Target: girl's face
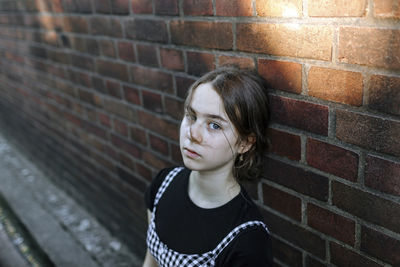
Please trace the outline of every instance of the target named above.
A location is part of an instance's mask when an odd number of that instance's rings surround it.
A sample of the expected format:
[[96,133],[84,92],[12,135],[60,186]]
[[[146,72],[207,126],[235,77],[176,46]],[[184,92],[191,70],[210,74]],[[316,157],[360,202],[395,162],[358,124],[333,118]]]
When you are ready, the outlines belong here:
[[192,99],[185,111],[185,115],[182,121],[180,129],[180,147],[184,163],[187,168],[198,171],[210,171],[221,170],[232,171],[235,157],[237,153],[241,153],[239,144],[237,144],[238,135],[227,115],[220,97],[215,91],[210,83],[200,84],[193,92]]

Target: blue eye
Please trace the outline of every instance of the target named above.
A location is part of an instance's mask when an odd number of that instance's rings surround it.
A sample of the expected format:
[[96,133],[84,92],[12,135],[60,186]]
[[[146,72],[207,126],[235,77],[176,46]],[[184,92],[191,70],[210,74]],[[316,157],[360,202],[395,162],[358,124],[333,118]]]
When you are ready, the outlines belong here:
[[217,124],[213,122],[212,122],[210,123],[209,124],[210,128],[214,130],[218,130],[222,128]]

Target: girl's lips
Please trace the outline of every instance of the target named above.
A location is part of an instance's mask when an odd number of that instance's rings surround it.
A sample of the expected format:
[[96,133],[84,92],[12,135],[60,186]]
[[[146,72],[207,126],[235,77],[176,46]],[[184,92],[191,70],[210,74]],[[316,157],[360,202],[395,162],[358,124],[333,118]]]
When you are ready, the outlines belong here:
[[185,155],[191,158],[196,158],[200,157],[200,153],[199,155],[196,151],[191,150],[187,148],[184,148]]

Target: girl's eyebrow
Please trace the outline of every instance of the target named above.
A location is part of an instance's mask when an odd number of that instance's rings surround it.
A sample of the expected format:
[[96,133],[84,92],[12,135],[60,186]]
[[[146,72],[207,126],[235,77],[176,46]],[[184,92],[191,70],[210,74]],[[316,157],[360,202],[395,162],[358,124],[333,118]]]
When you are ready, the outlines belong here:
[[[202,115],[206,116],[204,117],[215,119],[220,120],[226,123],[230,123],[227,120],[220,116],[215,114],[209,114],[207,113]],[[195,111],[197,110],[195,110],[190,106],[188,106],[187,109],[190,112],[196,114],[197,114],[199,113]]]

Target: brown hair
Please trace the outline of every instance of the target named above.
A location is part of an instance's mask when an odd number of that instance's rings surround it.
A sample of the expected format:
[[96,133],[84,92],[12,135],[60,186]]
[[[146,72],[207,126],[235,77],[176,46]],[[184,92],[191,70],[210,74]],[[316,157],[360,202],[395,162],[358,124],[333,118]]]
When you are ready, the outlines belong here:
[[243,69],[233,66],[226,66],[217,69],[206,74],[200,78],[190,87],[185,103],[185,109],[190,104],[194,91],[200,84],[207,83],[211,83],[214,89],[221,98],[226,112],[229,118],[239,135],[238,141],[247,140],[249,136],[254,136],[255,142],[248,151],[236,157],[234,165],[233,173],[238,182],[259,179],[262,173],[264,154],[268,147],[267,130],[270,117],[268,97],[267,90],[268,86],[265,80],[252,70]]

